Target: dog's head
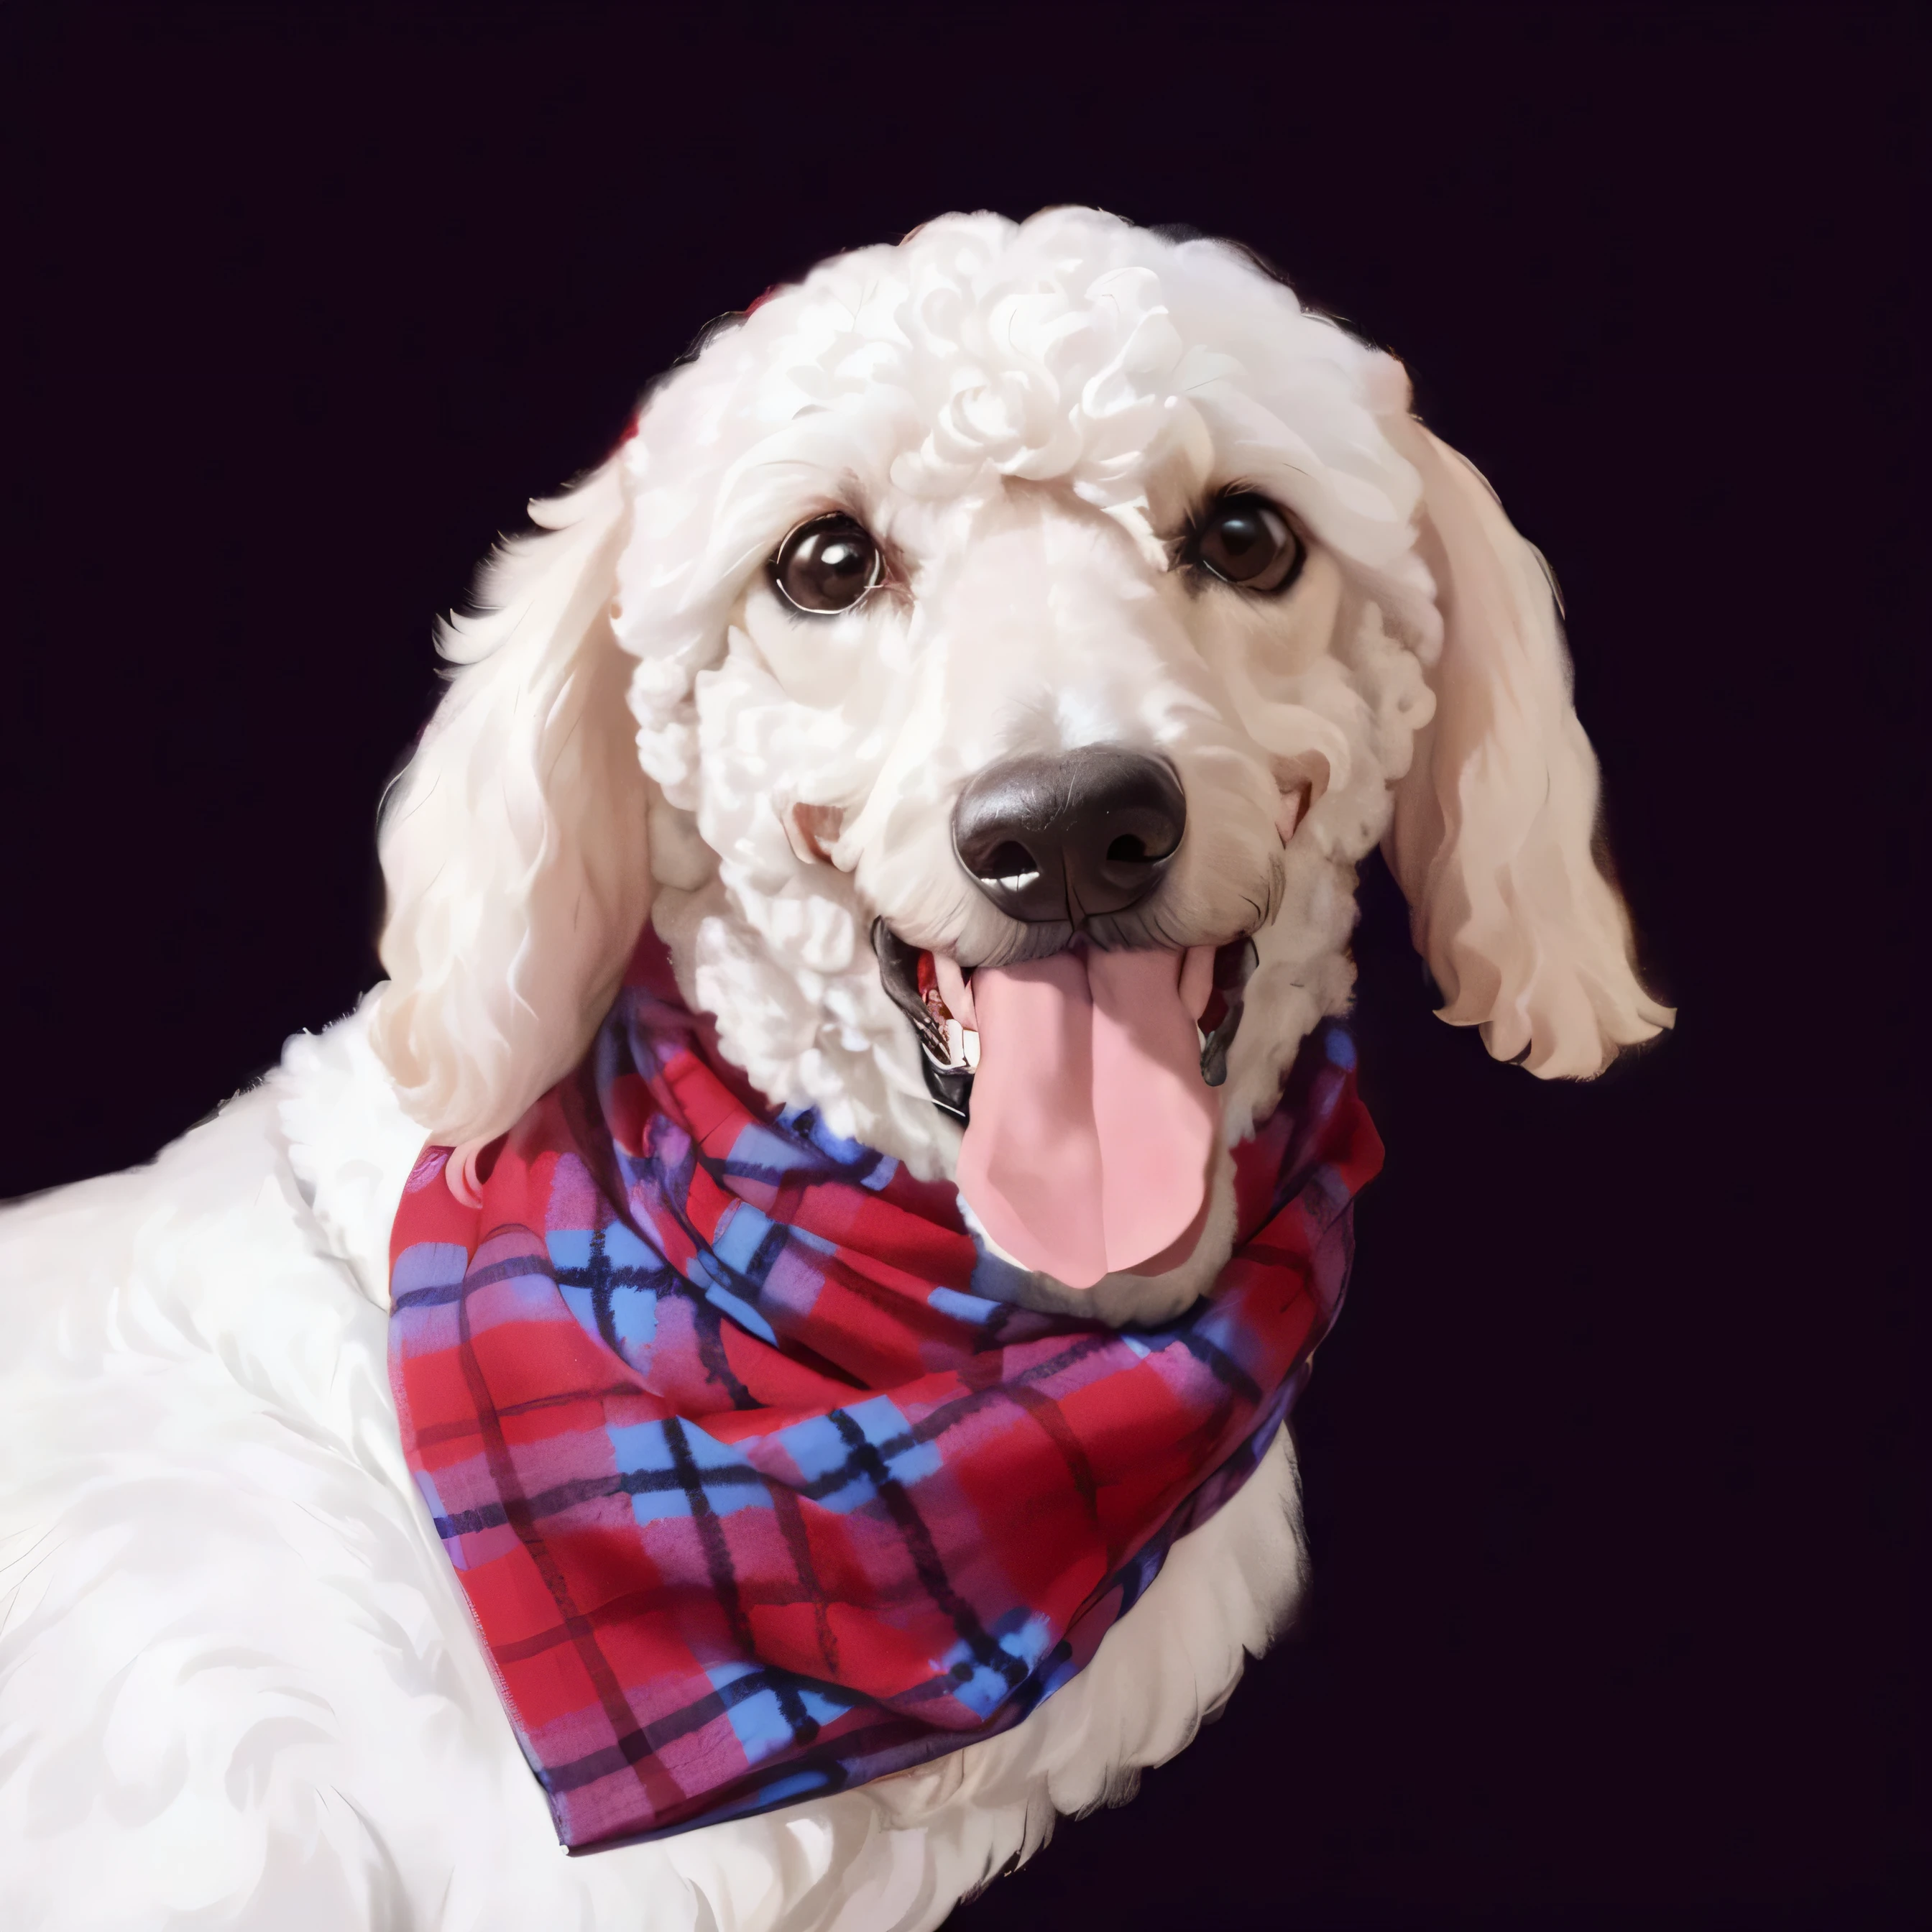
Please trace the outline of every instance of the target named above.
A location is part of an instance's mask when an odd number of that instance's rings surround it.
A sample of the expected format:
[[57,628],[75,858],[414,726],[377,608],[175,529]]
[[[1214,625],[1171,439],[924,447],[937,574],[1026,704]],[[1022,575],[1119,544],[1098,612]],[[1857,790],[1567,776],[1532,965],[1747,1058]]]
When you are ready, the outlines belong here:
[[[988,1230],[1023,1260],[1076,1284],[1106,1268],[1164,1270],[1202,1234],[1202,1185],[1148,1207],[1173,1166],[1202,1168],[1269,1110],[1300,1038],[1348,1000],[1355,862],[1384,842],[1449,1018],[1540,1075],[1587,1076],[1670,1019],[1636,980],[1623,908],[1592,858],[1597,789],[1546,573],[1476,473],[1411,418],[1401,366],[1314,314],[1238,249],[1063,208],[1018,225],[990,215],[944,218],[893,247],[840,256],[727,323],[655,391],[628,442],[492,562],[475,617],[452,620],[444,648],[463,667],[391,802],[382,848],[392,896],[377,1042],[412,1110],[436,1136],[475,1148],[502,1131],[582,1054],[648,913],[668,941],[687,997],[716,1016],[724,1049],[775,1102],[814,1102],[832,1129],[961,1180]],[[1104,1155],[1114,1203],[1068,1246],[1036,1228],[1019,1168],[1035,1167],[1062,1200]]]

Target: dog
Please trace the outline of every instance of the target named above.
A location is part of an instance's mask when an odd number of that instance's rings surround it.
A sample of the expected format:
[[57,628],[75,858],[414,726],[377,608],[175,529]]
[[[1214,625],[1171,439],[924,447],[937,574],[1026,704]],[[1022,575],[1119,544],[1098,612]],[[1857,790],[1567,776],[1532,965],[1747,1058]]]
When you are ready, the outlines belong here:
[[[1314,311],[1238,247],[1059,208],[1024,221],[957,215],[830,262],[714,327],[651,394],[620,448],[502,548],[440,640],[454,676],[385,808],[385,984],[153,1164],[14,1208],[4,1222],[7,1613],[0,1649],[0,1839],[13,1924],[922,1928],[1183,1747],[1293,1612],[1304,1570],[1292,1445],[1282,1428],[1242,1488],[1188,1535],[1080,1672],[1015,1726],[886,1778],[790,1806],[566,1859],[400,1442],[386,1361],[391,1225],[426,1142],[454,1150],[435,1184],[474,1202],[505,1134],[584,1059],[647,926],[748,1088],[932,1183],[959,1182],[963,1222],[1022,1306],[1113,1328],[1176,1320],[1214,1286],[1235,1243],[1232,1153],[1270,1115],[1304,1040],[1349,1004],[1356,868],[1379,844],[1402,886],[1444,1017],[1539,1077],[1588,1078],[1672,1019],[1639,982],[1624,908],[1598,862],[1596,765],[1574,711],[1552,581],[1475,471],[1415,421],[1402,366]],[[1072,1017],[1124,1028],[1114,1088],[1148,1108],[1098,1107],[1053,1048]],[[1133,1188],[1095,1180],[1132,1156]],[[1124,1114],[1152,1124],[1123,1154]]]

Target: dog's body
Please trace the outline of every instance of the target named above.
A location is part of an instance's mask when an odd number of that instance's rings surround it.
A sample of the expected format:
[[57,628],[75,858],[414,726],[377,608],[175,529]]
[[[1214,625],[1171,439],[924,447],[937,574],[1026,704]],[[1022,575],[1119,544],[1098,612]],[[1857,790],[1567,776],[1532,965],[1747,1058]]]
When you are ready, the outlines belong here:
[[[1183,1744],[1292,1609],[1301,1570],[1294,1467],[1285,1435],[1238,1496],[1176,1550],[1089,1668],[1012,1731],[854,1792],[566,1862],[398,1445],[383,1358],[388,1224],[424,1135],[459,1147],[451,1186],[474,1188],[478,1154],[578,1060],[647,915],[669,945],[680,986],[758,1090],[962,1190],[986,1248],[1023,1264],[1014,1298],[1119,1323],[1175,1314],[1213,1284],[1234,1239],[1226,1150],[1267,1114],[1304,1036],[1348,1001],[1354,865],[1385,842],[1450,1017],[1541,1073],[1587,1074],[1668,1019],[1634,980],[1622,908],[1591,859],[1596,790],[1546,582],[1475,476],[1412,421],[1400,367],[1314,316],[1234,250],[1061,210],[1024,225],[959,218],[827,266],[712,340],[656,396],[634,437],[500,561],[450,643],[462,671],[386,819],[390,982],[372,1011],[292,1046],[281,1070],[146,1169],[46,1198],[10,1217],[4,1262],[10,1581],[0,1695],[0,1834],[22,1923],[518,1924],[917,1926]],[[1078,1000],[1109,957],[1169,955],[1168,1002],[1244,946],[1254,949],[1212,1117],[1214,1145],[1162,1234],[1123,1247],[1118,1202],[1098,1208],[1090,1265],[1046,1268],[1058,1231],[999,1192],[1000,1134],[1027,1131],[1001,1002]],[[1185,826],[1110,910],[1081,909],[1069,856],[1064,920],[1021,904],[1011,860],[972,862],[962,803],[993,775],[1098,749],[1166,771],[1185,799]],[[881,964],[892,945],[930,957],[946,1018],[984,1031],[969,1138],[934,1100],[921,1039]],[[784,557],[814,518],[871,544],[874,576],[848,604],[793,606]],[[1279,582],[1216,566],[1211,519],[1227,505],[1276,538]]]
[[1234,1501],[1177,1552],[1092,1666],[1017,1730],[908,1774],[826,1800],[647,1844],[567,1859],[506,1718],[467,1612],[400,1453],[385,1361],[388,1220],[421,1146],[356,1018],[292,1043],[282,1069],[145,1168],[46,1196],[8,1217],[1,1462],[10,1473],[0,1826],[0,1916],[9,1926],[125,1927],[205,1923],[335,1932],[348,1927],[909,1928],[938,1924],[956,1898],[1042,1843],[1054,1819],[1124,1795],[1135,1772],[1181,1749],[1292,1606],[1301,1570],[1294,1466],[1286,1436]]

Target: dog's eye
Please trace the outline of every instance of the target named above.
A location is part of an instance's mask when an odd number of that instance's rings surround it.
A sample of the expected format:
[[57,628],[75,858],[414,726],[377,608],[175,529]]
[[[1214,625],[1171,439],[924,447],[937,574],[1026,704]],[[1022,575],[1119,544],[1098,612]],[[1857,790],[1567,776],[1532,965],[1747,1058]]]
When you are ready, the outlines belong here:
[[1191,560],[1225,582],[1251,592],[1271,592],[1286,589],[1298,574],[1304,557],[1304,548],[1282,511],[1258,494],[1244,493],[1222,497],[1213,506],[1196,530],[1190,546]]
[[835,614],[850,609],[880,581],[884,573],[883,558],[876,541],[850,517],[836,514],[813,519],[794,530],[780,547],[770,567],[772,580],[781,595],[798,610],[811,614]]

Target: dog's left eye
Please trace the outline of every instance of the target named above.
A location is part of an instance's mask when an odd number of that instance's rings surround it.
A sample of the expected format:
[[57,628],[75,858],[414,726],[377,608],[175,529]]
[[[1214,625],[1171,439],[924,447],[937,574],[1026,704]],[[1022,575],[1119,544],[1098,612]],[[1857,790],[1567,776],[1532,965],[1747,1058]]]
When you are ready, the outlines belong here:
[[1298,574],[1304,557],[1304,548],[1284,514],[1272,502],[1256,494],[1242,492],[1218,499],[1196,528],[1189,546],[1189,560],[1222,580],[1250,592],[1270,592],[1285,590]]
[[878,544],[868,532],[849,516],[836,514],[816,518],[795,529],[782,544],[770,567],[772,581],[782,597],[796,609],[808,614],[831,614],[850,609],[882,580],[884,566]]

